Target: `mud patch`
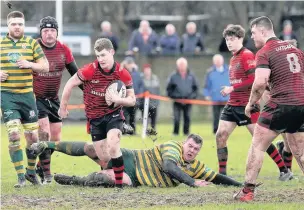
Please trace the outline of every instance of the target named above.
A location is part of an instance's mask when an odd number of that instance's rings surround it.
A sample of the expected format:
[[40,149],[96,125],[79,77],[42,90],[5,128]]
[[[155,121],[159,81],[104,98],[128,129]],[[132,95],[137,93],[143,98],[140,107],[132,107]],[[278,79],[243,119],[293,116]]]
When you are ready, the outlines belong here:
[[[228,204],[237,203],[232,198],[233,192],[237,192],[235,190],[227,188],[220,191],[209,192],[205,190],[197,189],[182,190],[182,192],[168,192],[164,191],[156,193],[153,189],[144,189],[137,190],[131,189],[125,189],[121,191],[107,190],[107,192],[94,193],[85,191],[79,192],[74,196],[64,194],[47,198],[38,198],[33,196],[19,195],[2,195],[2,208],[12,208],[17,205],[20,209],[37,208],[42,209],[65,207],[76,209],[99,208],[107,208],[116,209],[124,207],[125,208],[138,208],[167,205],[178,206],[201,206],[213,203]],[[268,190],[259,189],[256,197],[255,202],[260,203],[299,203],[303,202],[304,194],[304,189],[302,188],[288,190],[286,189],[272,192]],[[78,190],[82,188],[74,188]]]

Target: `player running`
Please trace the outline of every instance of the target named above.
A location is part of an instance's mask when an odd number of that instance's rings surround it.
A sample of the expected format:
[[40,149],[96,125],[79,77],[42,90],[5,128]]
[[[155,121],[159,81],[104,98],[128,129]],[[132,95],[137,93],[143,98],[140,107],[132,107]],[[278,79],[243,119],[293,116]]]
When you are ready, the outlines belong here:
[[[216,134],[217,150],[219,165],[219,172],[226,175],[227,171],[226,171],[228,156],[227,140],[237,125],[238,126],[246,126],[252,136],[253,132],[260,111],[259,104],[255,103],[252,108],[250,118],[245,115],[245,107],[249,100],[250,92],[254,79],[255,67],[254,54],[243,46],[243,41],[245,34],[245,30],[239,25],[232,25],[224,30],[223,35],[229,50],[234,54],[230,61],[229,72],[230,82],[231,86],[225,86],[221,92],[223,96],[230,95],[229,100],[224,108],[220,118],[219,126]],[[279,180],[284,181],[288,180],[292,177],[292,173],[288,170],[283,161],[275,146],[272,143],[266,151],[277,165],[280,171],[280,175]]]
[[[89,128],[96,153],[100,160],[106,163],[110,160],[112,161],[115,178],[115,183],[117,187],[122,187],[122,183],[124,164],[123,158],[120,149],[120,144],[121,132],[124,119],[122,108],[124,106],[134,106],[136,101],[134,90],[132,86],[133,84],[131,76],[127,70],[123,68],[120,68],[120,64],[114,61],[114,51],[113,46],[110,40],[102,37],[95,42],[94,48],[97,59],[93,62],[85,66],[81,69],[73,76],[68,81],[64,88],[60,105],[59,114],[62,118],[66,118],[68,114],[67,105],[73,88],[81,84],[84,86],[84,100],[86,116],[88,118]],[[117,92],[113,91],[106,95],[106,89],[114,80],[121,80],[126,86],[126,97],[121,99]],[[117,105],[115,108],[109,108],[105,100],[105,94],[109,99],[109,100]]]
[[[181,183],[194,187],[199,187],[204,186],[211,182],[215,184],[220,184],[234,186],[242,186],[242,184],[224,175],[218,174],[209,168],[202,162],[196,159],[202,147],[203,141],[199,135],[194,134],[190,134],[184,142],[170,141],[146,150],[139,150],[121,149],[125,165],[124,172],[123,184],[134,187],[139,186],[168,187],[176,186]],[[95,172],[85,177],[68,176],[59,174],[54,175],[54,180],[60,184],[70,185],[93,186],[114,186],[114,175],[111,160],[104,170],[97,173]],[[47,148],[51,148],[63,153],[74,156],[88,156],[96,162],[99,163],[93,146],[85,142],[40,142],[30,147],[38,154]]]
[[253,20],[250,25],[253,39],[257,48],[262,48],[257,52],[256,59],[256,63],[257,67],[255,80],[252,89],[249,101],[245,109],[246,116],[249,116],[254,104],[262,97],[268,82],[270,90],[270,99],[263,109],[259,118],[255,129],[251,146],[248,155],[244,188],[234,195],[235,199],[243,201],[249,201],[253,200],[256,186],[256,180],[263,163],[264,153],[274,139],[281,133],[285,132],[287,137],[288,144],[303,173],[304,173],[304,131],[301,127],[304,122],[304,53],[296,47],[285,41],[279,40],[274,33],[272,21],[266,15]]

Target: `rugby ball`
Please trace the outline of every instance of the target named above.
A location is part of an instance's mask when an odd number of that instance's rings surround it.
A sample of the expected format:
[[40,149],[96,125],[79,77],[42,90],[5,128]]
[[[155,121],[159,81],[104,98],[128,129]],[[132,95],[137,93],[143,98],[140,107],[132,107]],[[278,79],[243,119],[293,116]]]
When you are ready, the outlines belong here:
[[107,102],[108,107],[112,109],[117,107],[119,105],[117,105],[110,100],[109,94],[113,91],[119,95],[119,97],[124,98],[126,97],[126,88],[125,84],[122,81],[118,80],[114,80],[106,89],[105,98],[106,104]]

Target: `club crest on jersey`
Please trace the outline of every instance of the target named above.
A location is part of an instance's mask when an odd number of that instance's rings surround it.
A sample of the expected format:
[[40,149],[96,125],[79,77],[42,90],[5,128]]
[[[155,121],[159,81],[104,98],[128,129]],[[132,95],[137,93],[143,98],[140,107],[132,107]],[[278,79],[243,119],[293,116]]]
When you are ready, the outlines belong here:
[[99,80],[91,80],[91,83],[95,84],[99,83]]
[[256,63],[256,61],[254,60],[247,60],[247,63],[249,67],[255,67]]
[[63,54],[61,54],[61,60],[64,61],[65,59],[65,55]]
[[9,58],[9,62],[12,63],[16,63],[16,62],[22,55],[19,53],[8,53],[8,55],[7,55]]
[[26,44],[24,43],[20,46],[24,49],[26,49]]

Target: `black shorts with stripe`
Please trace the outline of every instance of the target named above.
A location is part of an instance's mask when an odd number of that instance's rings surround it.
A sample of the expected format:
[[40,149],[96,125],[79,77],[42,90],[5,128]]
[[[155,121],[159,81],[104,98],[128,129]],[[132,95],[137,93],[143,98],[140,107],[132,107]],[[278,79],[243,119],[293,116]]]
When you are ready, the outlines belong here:
[[245,114],[245,107],[243,106],[234,106],[227,104],[226,104],[221,114],[220,119],[220,120],[234,122],[239,126],[242,126],[256,123],[259,115],[260,109],[259,105],[254,105],[254,109],[253,109],[251,114],[251,118],[248,118]]
[[286,105],[281,105],[270,101],[270,102],[265,105],[262,111],[258,120],[258,124],[263,127],[267,128],[274,131],[278,133],[287,133],[304,132],[304,106]]
[[60,116],[59,117],[58,112],[60,105],[60,103],[59,99],[50,99],[36,97],[36,103],[38,111],[38,119],[40,119],[48,117],[50,123],[57,123],[62,122],[62,120]]

